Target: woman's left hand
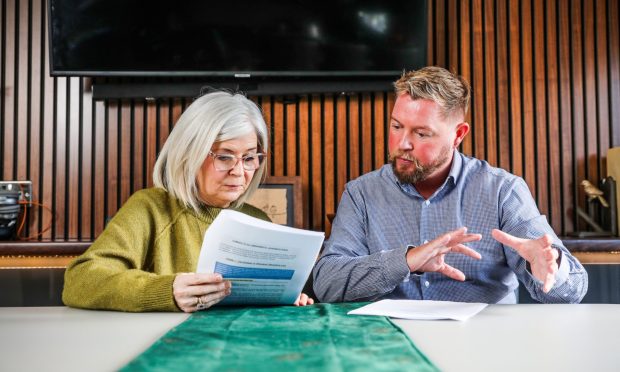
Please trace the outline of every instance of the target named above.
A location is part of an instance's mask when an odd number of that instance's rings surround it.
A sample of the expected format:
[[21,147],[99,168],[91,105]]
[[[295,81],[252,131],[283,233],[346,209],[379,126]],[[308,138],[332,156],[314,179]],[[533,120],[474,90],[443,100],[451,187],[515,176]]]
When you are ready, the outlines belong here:
[[296,301],[294,302],[294,306],[303,306],[310,305],[314,304],[314,300],[304,293],[301,293],[298,297]]

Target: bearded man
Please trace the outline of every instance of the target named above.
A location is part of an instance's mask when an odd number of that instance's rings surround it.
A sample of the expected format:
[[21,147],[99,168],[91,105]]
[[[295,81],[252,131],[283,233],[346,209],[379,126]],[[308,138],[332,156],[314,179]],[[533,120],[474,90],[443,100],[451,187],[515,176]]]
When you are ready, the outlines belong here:
[[471,128],[465,120],[470,98],[470,86],[464,79],[438,67],[426,67],[419,70],[405,73],[395,84],[396,101],[391,116],[389,132],[389,163],[348,183],[342,196],[329,238],[313,272],[315,293],[321,302],[370,301],[382,299],[407,299],[494,303],[517,303],[516,290],[521,282],[535,300],[545,303],[579,303],[587,292],[588,278],[583,266],[565,247],[538,209],[524,180],[501,169],[490,166],[487,162],[463,155],[457,149]]

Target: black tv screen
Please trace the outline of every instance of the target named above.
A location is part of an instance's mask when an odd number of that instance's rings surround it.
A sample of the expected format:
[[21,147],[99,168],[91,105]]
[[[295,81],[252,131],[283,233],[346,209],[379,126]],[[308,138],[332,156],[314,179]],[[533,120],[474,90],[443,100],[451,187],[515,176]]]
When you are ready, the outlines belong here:
[[219,76],[223,77],[274,76],[392,76],[403,71],[425,65],[427,41],[426,0],[353,0],[269,1],[235,0],[214,2],[201,0],[168,1],[108,0],[49,0],[51,74],[55,76]]

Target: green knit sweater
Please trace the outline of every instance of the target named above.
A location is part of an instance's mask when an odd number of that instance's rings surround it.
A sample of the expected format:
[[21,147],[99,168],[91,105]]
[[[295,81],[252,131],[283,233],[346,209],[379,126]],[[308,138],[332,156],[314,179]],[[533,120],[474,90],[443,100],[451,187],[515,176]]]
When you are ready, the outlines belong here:
[[[76,259],[66,268],[63,301],[67,306],[92,309],[106,309],[136,312],[153,311],[179,311],[173,296],[172,286],[176,273],[195,272],[204,234],[221,209],[207,206],[198,213],[184,206],[163,189],[152,188],[139,191],[132,195],[109,223],[103,232],[85,253]],[[249,215],[267,220],[266,214],[251,205],[245,204],[237,210]]]

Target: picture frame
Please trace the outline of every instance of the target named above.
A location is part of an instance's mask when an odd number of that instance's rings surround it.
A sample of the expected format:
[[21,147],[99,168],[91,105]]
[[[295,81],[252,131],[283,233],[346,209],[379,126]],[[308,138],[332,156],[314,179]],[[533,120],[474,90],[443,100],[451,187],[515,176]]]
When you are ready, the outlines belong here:
[[300,176],[268,176],[259,186],[255,194],[246,202],[264,211],[268,215],[272,222],[292,227],[300,228],[304,228],[302,200],[302,185]]

